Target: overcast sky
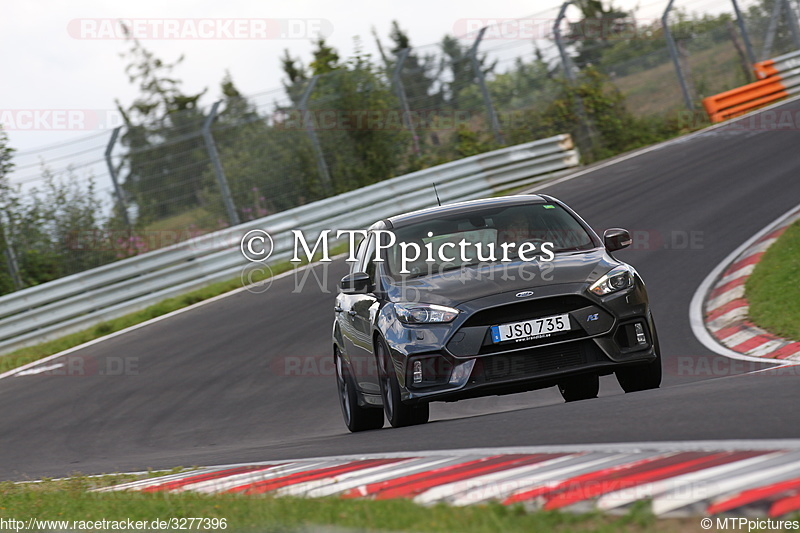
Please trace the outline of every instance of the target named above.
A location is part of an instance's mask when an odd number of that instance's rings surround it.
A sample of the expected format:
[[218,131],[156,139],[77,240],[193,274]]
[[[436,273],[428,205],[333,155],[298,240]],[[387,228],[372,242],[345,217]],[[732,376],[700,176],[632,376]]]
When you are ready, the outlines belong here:
[[[113,19],[138,19],[141,32],[159,32],[155,38],[142,38],[143,44],[166,62],[185,54],[184,64],[175,72],[187,94],[209,88],[203,102],[206,106],[219,97],[219,83],[227,69],[242,92],[249,95],[280,87],[282,76],[279,59],[285,47],[308,63],[313,35],[320,30],[328,34],[328,40],[345,58],[353,52],[353,36],[361,36],[366,52],[375,52],[370,29],[374,25],[386,43],[391,21],[397,19],[410,36],[414,46],[436,43],[446,34],[462,34],[467,21],[525,17],[559,7],[561,0],[393,0],[299,0],[293,1],[225,0],[148,0],[122,1],[78,0],[0,0],[2,52],[0,59],[0,122],[17,121],[6,129],[12,146],[23,152],[103,131],[109,124],[80,124],[71,128],[70,118],[47,113],[51,110],[113,110],[115,98],[129,105],[138,93],[124,74],[125,61],[118,56],[128,48],[125,42],[109,32]],[[658,16],[667,0],[615,0],[615,5],[628,9],[640,4],[639,17]],[[175,38],[164,25],[177,22],[181,38]],[[679,0],[686,5],[716,3],[721,0]],[[31,111],[39,114],[40,125],[31,127]],[[207,19],[205,27],[186,19]],[[198,38],[192,38],[192,31],[198,32]]]

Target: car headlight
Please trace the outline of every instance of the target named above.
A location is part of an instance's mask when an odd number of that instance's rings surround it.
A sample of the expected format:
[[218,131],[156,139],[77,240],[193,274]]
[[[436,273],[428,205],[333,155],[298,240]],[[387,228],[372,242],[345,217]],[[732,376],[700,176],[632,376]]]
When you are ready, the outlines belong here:
[[615,292],[626,289],[633,286],[633,269],[625,264],[614,268],[601,277],[589,287],[589,291],[599,296],[603,296]]
[[434,323],[444,323],[449,322],[455,319],[459,312],[457,309],[433,304],[415,303],[397,303],[394,307],[397,315],[401,322],[409,324]]

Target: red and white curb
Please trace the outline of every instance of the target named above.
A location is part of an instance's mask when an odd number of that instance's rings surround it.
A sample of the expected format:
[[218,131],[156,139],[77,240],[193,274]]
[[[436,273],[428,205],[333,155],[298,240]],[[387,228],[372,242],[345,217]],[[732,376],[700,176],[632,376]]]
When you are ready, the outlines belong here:
[[731,260],[725,262],[722,270],[705,295],[703,307],[704,325],[714,340],[735,353],[754,358],[761,358],[787,362],[800,361],[800,342],[783,339],[760,328],[748,320],[749,305],[745,295],[745,283],[759,261],[767,250],[789,226],[800,218],[800,207],[781,218],[767,228]]
[[345,456],[211,467],[118,485],[100,491],[116,491],[269,494],[276,496],[360,498],[375,499],[405,498],[424,505],[439,503],[461,506],[496,501],[504,505],[521,504],[532,510],[605,511],[620,513],[636,501],[647,500],[656,516],[676,516],[725,514],[778,517],[800,512],[800,443],[796,441],[745,443],[718,441],[706,443],[663,443],[552,447],[540,447]]

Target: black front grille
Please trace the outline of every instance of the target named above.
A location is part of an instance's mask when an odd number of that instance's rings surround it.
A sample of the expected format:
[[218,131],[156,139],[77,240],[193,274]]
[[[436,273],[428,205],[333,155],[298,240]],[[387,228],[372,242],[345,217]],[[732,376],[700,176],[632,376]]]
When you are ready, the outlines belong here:
[[483,357],[477,360],[478,372],[482,371],[484,378],[487,382],[533,376],[581,366],[590,363],[602,361],[605,357],[591,340],[585,340],[525,350],[509,354],[500,354]]
[[488,326],[565,313],[588,306],[593,304],[589,300],[581,296],[573,295],[527,300],[478,311],[469,318],[462,327]]

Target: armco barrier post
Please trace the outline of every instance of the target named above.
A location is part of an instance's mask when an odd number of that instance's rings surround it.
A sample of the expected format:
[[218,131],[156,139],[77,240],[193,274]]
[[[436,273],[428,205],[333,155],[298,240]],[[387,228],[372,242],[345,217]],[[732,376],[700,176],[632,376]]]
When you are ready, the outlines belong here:
[[[597,137],[593,125],[586,112],[582,97],[575,94],[574,99],[576,110],[580,123],[578,130],[581,138],[578,141],[581,151],[585,153],[597,153]],[[561,24],[566,14],[566,10],[573,2],[570,0],[562,4],[553,27],[553,35],[559,52],[561,63],[566,78],[572,88],[577,87],[577,79],[573,70],[571,61],[567,53],[561,32]]]
[[17,290],[24,288],[12,243],[9,238],[5,221],[5,214],[0,210],[0,237],[2,237],[4,244],[4,254],[6,257],[8,268],[10,274],[15,288]]
[[779,0],[774,2],[773,7],[765,36],[760,58],[764,60],[768,59],[771,53],[772,48],[779,20],[783,9],[786,4],[785,0]]
[[473,73],[479,85],[487,112],[489,117],[490,124],[494,134],[495,140],[499,145],[504,145],[505,141],[501,131],[500,124],[493,106],[490,94],[486,85],[485,76],[482,70],[477,56],[479,46],[488,27],[483,27],[480,31],[474,43],[469,52]]
[[789,0],[782,0],[785,5],[785,10],[787,14],[787,19],[789,23],[793,43],[796,49],[800,49],[800,27],[798,24],[797,12],[792,6]]
[[240,222],[231,194],[225,174],[220,161],[214,140],[210,130],[212,124],[217,114],[218,108],[222,102],[221,100],[214,103],[202,127],[202,134],[208,153],[213,165],[229,220],[232,226],[237,226]]
[[119,183],[117,170],[113,164],[111,155],[122,127],[121,125],[113,130],[104,154],[105,161],[111,178],[118,205],[119,212],[121,213],[125,225],[130,229],[131,225],[130,223],[127,205],[124,195]]
[[317,82],[318,75],[314,75],[308,83],[298,104],[298,108],[301,112],[307,133],[311,141],[316,157],[318,170],[320,179],[323,189],[328,196],[333,194],[331,177],[316,133],[314,125],[307,107],[308,100]]
[[392,83],[396,91],[402,107],[404,125],[408,130],[412,136],[413,143],[413,147],[415,155],[419,155],[421,151],[418,137],[411,119],[410,109],[401,76],[401,72],[404,64],[410,52],[410,48],[406,48],[401,51],[392,75]]
[[694,105],[682,68],[677,48],[669,27],[668,17],[673,5],[674,0],[670,0],[662,16],[662,26],[667,43],[670,55],[674,65],[679,81],[685,105],[689,111],[694,111]]
[[751,65],[757,62],[754,55],[748,32],[742,15],[737,0],[732,0],[732,4],[736,15],[737,21],[744,43],[749,62]]

